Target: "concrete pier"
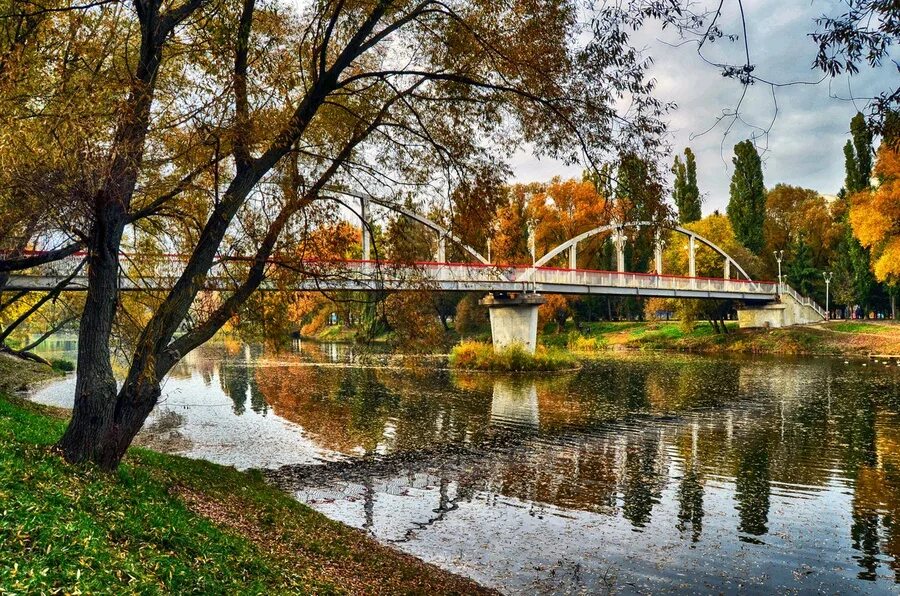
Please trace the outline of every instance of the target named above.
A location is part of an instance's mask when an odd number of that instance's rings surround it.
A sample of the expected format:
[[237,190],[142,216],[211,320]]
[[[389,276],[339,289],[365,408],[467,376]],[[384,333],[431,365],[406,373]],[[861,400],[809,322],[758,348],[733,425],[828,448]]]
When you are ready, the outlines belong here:
[[546,301],[541,295],[533,294],[492,293],[480,300],[480,304],[487,306],[489,310],[493,346],[496,351],[517,343],[522,345],[529,353],[535,353],[538,321],[538,308]]
[[778,302],[763,305],[747,306],[738,309],[739,328],[778,328],[824,322],[824,316],[809,304],[801,303],[793,294],[781,292]]

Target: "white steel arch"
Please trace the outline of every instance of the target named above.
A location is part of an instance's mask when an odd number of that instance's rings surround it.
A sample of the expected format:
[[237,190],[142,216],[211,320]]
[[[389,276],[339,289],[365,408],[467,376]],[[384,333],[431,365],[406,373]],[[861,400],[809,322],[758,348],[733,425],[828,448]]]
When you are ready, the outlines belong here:
[[[523,274],[522,279],[530,279],[536,269],[545,265],[552,259],[565,251],[573,248],[580,242],[599,234],[619,230],[628,227],[653,227],[658,224],[647,221],[637,221],[624,223],[615,223],[597,227],[564,242],[551,250],[536,261],[533,268]],[[728,265],[734,268],[748,280],[752,279],[746,272],[731,256],[710,240],[688,229],[678,226],[662,226],[662,228],[677,232],[689,238],[704,244],[725,258]]]
[[[429,219],[388,200],[371,195],[358,192],[328,187],[327,191],[336,194],[341,194],[358,199],[363,203],[373,203],[398,213],[421,224],[438,234],[439,244],[443,244],[444,240],[448,239],[484,265],[492,264],[480,253],[443,227]],[[363,206],[359,214],[363,222],[364,234],[368,232],[367,207]]]

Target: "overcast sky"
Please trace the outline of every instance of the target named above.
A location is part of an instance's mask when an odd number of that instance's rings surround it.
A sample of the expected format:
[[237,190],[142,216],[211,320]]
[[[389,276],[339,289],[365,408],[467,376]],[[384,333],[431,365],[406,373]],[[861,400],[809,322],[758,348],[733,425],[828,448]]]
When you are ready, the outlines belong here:
[[[852,102],[846,98],[871,96],[893,84],[898,72],[890,66],[876,71],[865,70],[851,79],[844,77],[813,85],[799,85],[777,88],[778,113],[768,138],[768,150],[762,157],[767,189],[780,182],[811,188],[825,194],[836,194],[842,185],[844,173],[842,147],[849,135],[849,119],[866,105],[865,100]],[[634,39],[655,60],[650,75],[658,81],[656,96],[663,100],[676,102],[678,108],[669,115],[670,141],[677,152],[689,145],[697,155],[699,187],[704,196],[704,214],[727,205],[734,144],[750,136],[754,130],[738,123],[726,137],[724,125],[699,137],[725,109],[733,109],[743,90],[737,81],[723,78],[718,70],[698,58],[695,43],[676,48],[665,44],[679,41],[673,33],[647,29]],[[744,0],[751,57],[758,76],[777,82],[818,80],[822,74],[810,69],[817,48],[807,35],[815,30],[814,17],[840,9],[839,0]],[[554,176],[580,176],[581,167],[568,167],[550,160],[538,160],[523,152],[512,161],[515,181],[547,180]],[[759,84],[752,86],[741,108],[744,120],[766,129],[775,114],[771,87]],[[703,48],[708,59],[742,63],[743,39],[735,45],[725,40]],[[740,31],[737,0],[726,0],[722,24],[727,33]]]

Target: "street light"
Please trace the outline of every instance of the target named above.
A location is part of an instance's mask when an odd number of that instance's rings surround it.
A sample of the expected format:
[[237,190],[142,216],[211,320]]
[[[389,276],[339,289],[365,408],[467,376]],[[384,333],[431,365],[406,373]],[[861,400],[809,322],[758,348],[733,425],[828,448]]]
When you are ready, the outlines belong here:
[[825,279],[826,287],[826,320],[830,320],[829,298],[830,284],[833,276],[833,272],[823,272],[823,278]]
[[778,264],[778,290],[779,296],[782,292],[782,279],[781,264],[783,259],[784,253],[782,249],[773,251]]

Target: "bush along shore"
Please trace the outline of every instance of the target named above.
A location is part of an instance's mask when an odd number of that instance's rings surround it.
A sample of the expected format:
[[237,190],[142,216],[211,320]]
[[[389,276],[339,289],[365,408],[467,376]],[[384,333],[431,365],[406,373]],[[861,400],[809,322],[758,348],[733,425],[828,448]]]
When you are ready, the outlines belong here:
[[457,369],[470,370],[510,372],[541,371],[555,371],[577,368],[578,359],[571,353],[555,347],[538,346],[534,354],[527,351],[524,346],[514,344],[496,352],[490,343],[471,341],[463,341],[452,349],[449,359],[450,366]]
[[870,356],[900,356],[900,323],[889,321],[835,321],[826,323],[777,329],[739,329],[734,321],[727,324],[728,333],[717,333],[708,323],[699,323],[688,329],[677,322],[619,322],[583,323],[577,328],[570,323],[564,331],[541,334],[540,341],[548,346],[582,356],[595,352],[609,350],[664,350],[706,353],[735,353],[789,355]]
[[20,380],[0,390],[0,593],[136,593],[267,594],[271,593],[362,594],[466,594],[489,593],[481,586],[380,544],[359,531],[330,520],[264,482],[260,473],[245,473],[214,464],[132,448],[117,473],[108,475],[93,468],[68,466],[51,448],[63,431],[65,412],[32,404],[9,393],[20,388],[24,379],[33,384],[58,373],[0,356],[1,379],[16,375]]

